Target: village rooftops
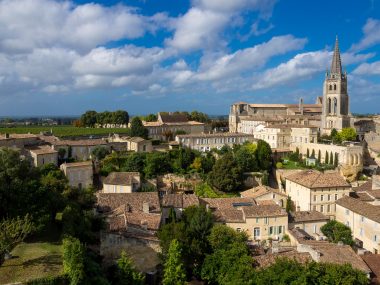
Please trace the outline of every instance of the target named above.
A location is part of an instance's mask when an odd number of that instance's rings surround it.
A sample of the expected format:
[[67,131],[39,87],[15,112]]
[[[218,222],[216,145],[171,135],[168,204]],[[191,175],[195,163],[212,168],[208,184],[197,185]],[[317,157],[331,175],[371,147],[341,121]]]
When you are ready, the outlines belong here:
[[190,206],[197,205],[199,205],[199,200],[197,196],[193,194],[184,194],[180,193],[182,194],[168,194],[163,197],[162,202],[162,207],[170,207],[184,209]]
[[330,218],[326,216],[320,212],[316,211],[297,211],[291,213],[289,222],[298,223],[306,222],[323,221],[328,221],[329,219]]
[[101,139],[88,139],[84,140],[63,140],[53,141],[52,144],[56,146],[92,146],[103,145],[107,145],[107,142]]
[[376,206],[348,196],[345,196],[336,201],[336,204],[352,211],[360,215],[365,217],[378,223],[380,223],[380,206]]
[[90,160],[91,161],[76,162],[66,163],[62,164],[67,168],[71,168],[88,167],[92,167],[92,161]]
[[293,124],[278,124],[274,125],[270,125],[265,127],[265,128],[276,129],[286,129],[299,128],[316,129],[319,127],[317,126],[311,125]]
[[33,153],[37,155],[49,154],[53,154],[58,153],[58,151],[53,149],[51,146],[46,145],[43,145],[34,147],[29,147],[26,149]]
[[286,197],[286,194],[282,193],[277,189],[272,188],[268,186],[262,185],[254,188],[252,188],[242,192],[240,192],[241,197],[248,198],[252,198],[256,199],[256,198],[260,197],[269,193],[275,193],[282,196]]
[[149,206],[149,212],[156,213],[160,213],[160,204],[158,194],[157,192],[135,192],[131,193],[98,193],[97,196],[98,200],[97,207],[99,211],[105,213],[109,213],[113,211],[122,206],[125,207],[126,204],[130,213],[135,211],[139,212],[143,211],[143,207],[144,203]]
[[167,113],[169,114],[163,113],[159,113],[159,119],[161,119],[162,123],[175,123],[180,122],[182,123],[187,122],[189,121],[186,115],[184,114],[175,114]]
[[350,187],[350,184],[337,172],[325,172],[323,173],[318,171],[312,170],[305,170],[288,176],[286,179],[290,181],[311,189],[320,188],[325,188]]
[[130,137],[126,139],[128,140],[128,141],[137,143],[142,142],[147,140],[141,137]]
[[245,218],[268,217],[286,216],[288,214],[287,213],[284,209],[279,206],[275,204],[260,204],[262,205],[248,206],[243,206],[242,209],[244,213]]
[[243,206],[249,206],[256,205],[256,202],[251,198],[230,197],[232,198],[200,198],[202,203],[208,205],[209,208],[214,209],[232,209]]
[[17,139],[24,139],[37,138],[37,135],[33,134],[0,134],[0,140],[4,140]]
[[140,176],[139,172],[112,172],[103,180],[103,184],[114,185],[123,185],[127,186],[132,185],[136,176]]
[[371,270],[373,273],[374,277],[372,281],[373,281],[373,284],[380,284],[380,254],[365,254],[361,256],[364,261]]
[[253,137],[255,136],[251,134],[239,133],[222,132],[220,133],[212,133],[208,134],[208,133],[189,134],[177,135],[178,138],[201,138],[210,138],[229,137]]

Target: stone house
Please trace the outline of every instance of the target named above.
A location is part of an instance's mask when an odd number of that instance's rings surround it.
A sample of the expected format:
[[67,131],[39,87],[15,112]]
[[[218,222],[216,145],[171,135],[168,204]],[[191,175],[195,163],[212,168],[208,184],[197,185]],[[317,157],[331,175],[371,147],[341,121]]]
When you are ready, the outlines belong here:
[[150,138],[166,141],[168,140],[176,134],[176,132],[181,131],[188,133],[186,134],[205,133],[205,124],[195,121],[189,121],[185,114],[174,114],[170,113],[166,114],[162,113],[158,113],[158,120],[155,122],[143,122],[144,126],[148,129]]
[[249,134],[237,133],[219,133],[207,134],[201,133],[203,134],[197,133],[199,134],[195,134],[177,135],[175,140],[183,146],[200,151],[204,152],[209,151],[214,148],[219,149],[226,145],[231,147],[235,144],[242,144],[247,141],[252,142],[257,142],[253,135]]
[[102,193],[129,193],[136,192],[141,186],[140,173],[136,172],[111,172],[107,177],[103,179],[103,188]]
[[93,185],[93,166],[92,161],[84,161],[86,162],[81,162],[65,163],[61,164],[60,168],[64,173],[68,180],[71,187],[76,187],[80,189],[83,188],[87,188]]
[[199,199],[196,195],[192,194],[185,194],[181,193],[179,194],[167,194],[163,196],[161,205],[162,209],[162,222],[165,223],[168,221],[171,209],[175,211],[176,218],[180,218],[182,215],[183,210],[190,206],[197,206],[200,204]]
[[348,196],[351,191],[351,185],[345,181],[345,180],[338,172],[324,172],[324,173],[314,170],[307,170],[295,173],[286,177],[286,188],[285,190],[286,194],[290,196],[295,205],[297,211],[318,211],[331,218],[335,218],[335,202],[343,196]]
[[277,189],[272,188],[268,186],[262,185],[257,187],[246,190],[247,191],[240,192],[240,196],[243,198],[253,198],[257,202],[265,200],[271,200],[275,202],[279,206],[284,208],[286,205],[287,195]]
[[12,134],[6,133],[4,134],[0,134],[0,147],[10,147],[22,149],[26,146],[32,146],[36,145],[40,143],[38,136],[37,136],[33,134]]
[[153,150],[152,142],[153,141],[144,139],[145,138],[137,137],[120,136],[117,134],[115,134],[111,137],[107,138],[107,140],[113,150],[120,151],[125,151],[146,152],[152,152]]
[[380,205],[375,206],[355,198],[345,196],[337,201],[336,220],[346,225],[351,228],[355,240],[358,245],[373,253],[377,254],[380,253]]
[[68,158],[70,157],[80,161],[86,161],[91,159],[91,154],[94,148],[102,146],[108,149],[111,148],[106,141],[101,139],[85,139],[83,140],[60,140],[52,142],[53,148],[58,151],[61,149],[65,149],[65,154],[64,158]]
[[201,198],[201,204],[203,204],[211,210],[217,223],[222,223],[238,231],[242,231],[247,233],[249,239],[256,241],[262,241],[270,239],[277,240],[281,240],[288,228],[288,215],[286,211],[271,201],[271,203],[266,203],[258,204],[251,198]]
[[119,257],[122,250],[127,251],[130,255],[138,269],[144,272],[148,272],[155,271],[157,266],[160,262],[158,255],[160,248],[156,234],[160,226],[161,220],[161,211],[159,198],[157,192],[136,192],[132,193],[97,193],[98,200],[96,209],[98,214],[105,218],[106,228],[101,232],[100,239],[100,254],[104,257],[105,261],[110,263],[115,261]]
[[40,145],[42,146],[38,146],[30,147],[26,148],[27,155],[32,159],[32,162],[35,167],[39,167],[47,164],[51,164],[58,165],[58,152],[51,147],[52,146],[44,145]]
[[297,228],[301,229],[314,238],[318,240],[323,238],[323,234],[320,229],[324,225],[331,219],[318,211],[297,211],[290,213],[289,218],[289,228]]

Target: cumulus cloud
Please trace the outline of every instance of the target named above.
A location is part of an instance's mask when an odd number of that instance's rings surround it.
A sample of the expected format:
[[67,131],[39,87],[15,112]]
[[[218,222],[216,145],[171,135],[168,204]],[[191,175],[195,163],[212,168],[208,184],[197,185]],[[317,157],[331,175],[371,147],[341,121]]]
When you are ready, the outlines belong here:
[[250,11],[258,11],[260,17],[267,19],[271,16],[274,5],[276,1],[260,0],[195,0],[191,9],[181,17],[177,21],[175,25],[175,33],[173,37],[167,40],[167,44],[181,51],[186,52],[202,49],[209,49],[217,47],[223,48],[226,44],[222,39],[221,34],[227,26],[236,21],[240,13]]
[[353,72],[353,74],[362,75],[380,75],[380,61],[375,61],[377,62],[369,63],[363,63],[358,66]]
[[36,48],[41,48],[55,46],[70,48],[77,50],[85,51],[108,42],[121,39],[134,39],[142,36],[148,31],[154,30],[154,24],[167,23],[167,17],[163,14],[146,17],[137,13],[135,9],[121,5],[107,7],[97,4],[92,3],[80,5],[76,5],[72,2],[68,1],[40,0],[4,0],[0,2],[0,51],[13,52],[13,53],[26,52]]
[[380,43],[380,20],[369,18],[363,28],[363,32],[364,36],[359,43],[355,44],[352,45],[351,50],[354,51],[359,51]]

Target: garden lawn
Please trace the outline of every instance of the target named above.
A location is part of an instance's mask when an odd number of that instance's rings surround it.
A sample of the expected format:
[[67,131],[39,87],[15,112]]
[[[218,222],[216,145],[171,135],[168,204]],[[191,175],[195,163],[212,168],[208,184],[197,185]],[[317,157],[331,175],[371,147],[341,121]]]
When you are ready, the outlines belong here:
[[283,163],[283,169],[305,169],[307,168],[303,167],[301,163],[292,161],[288,161],[285,165],[285,163]]
[[54,135],[59,137],[78,136],[101,135],[107,135],[112,133],[127,134],[130,132],[130,128],[92,128],[76,127],[69,125],[64,125],[60,126],[21,126],[5,128],[0,128],[0,134],[10,133],[25,134],[27,133],[38,134],[42,132],[48,132],[52,130]]
[[43,277],[57,276],[61,274],[63,270],[62,259],[62,249],[60,243],[37,242],[35,243],[20,243],[12,252],[13,258],[4,262],[0,267],[0,284],[5,284],[30,280]]

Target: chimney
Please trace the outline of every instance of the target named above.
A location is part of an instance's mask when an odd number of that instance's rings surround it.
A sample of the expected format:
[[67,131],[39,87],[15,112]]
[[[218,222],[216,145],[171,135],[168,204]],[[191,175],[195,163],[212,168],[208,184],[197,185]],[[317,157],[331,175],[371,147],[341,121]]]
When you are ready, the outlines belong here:
[[303,98],[300,98],[299,101],[299,111],[302,116],[304,114],[303,109]]
[[145,213],[149,213],[149,202],[144,202],[143,205],[143,212]]

